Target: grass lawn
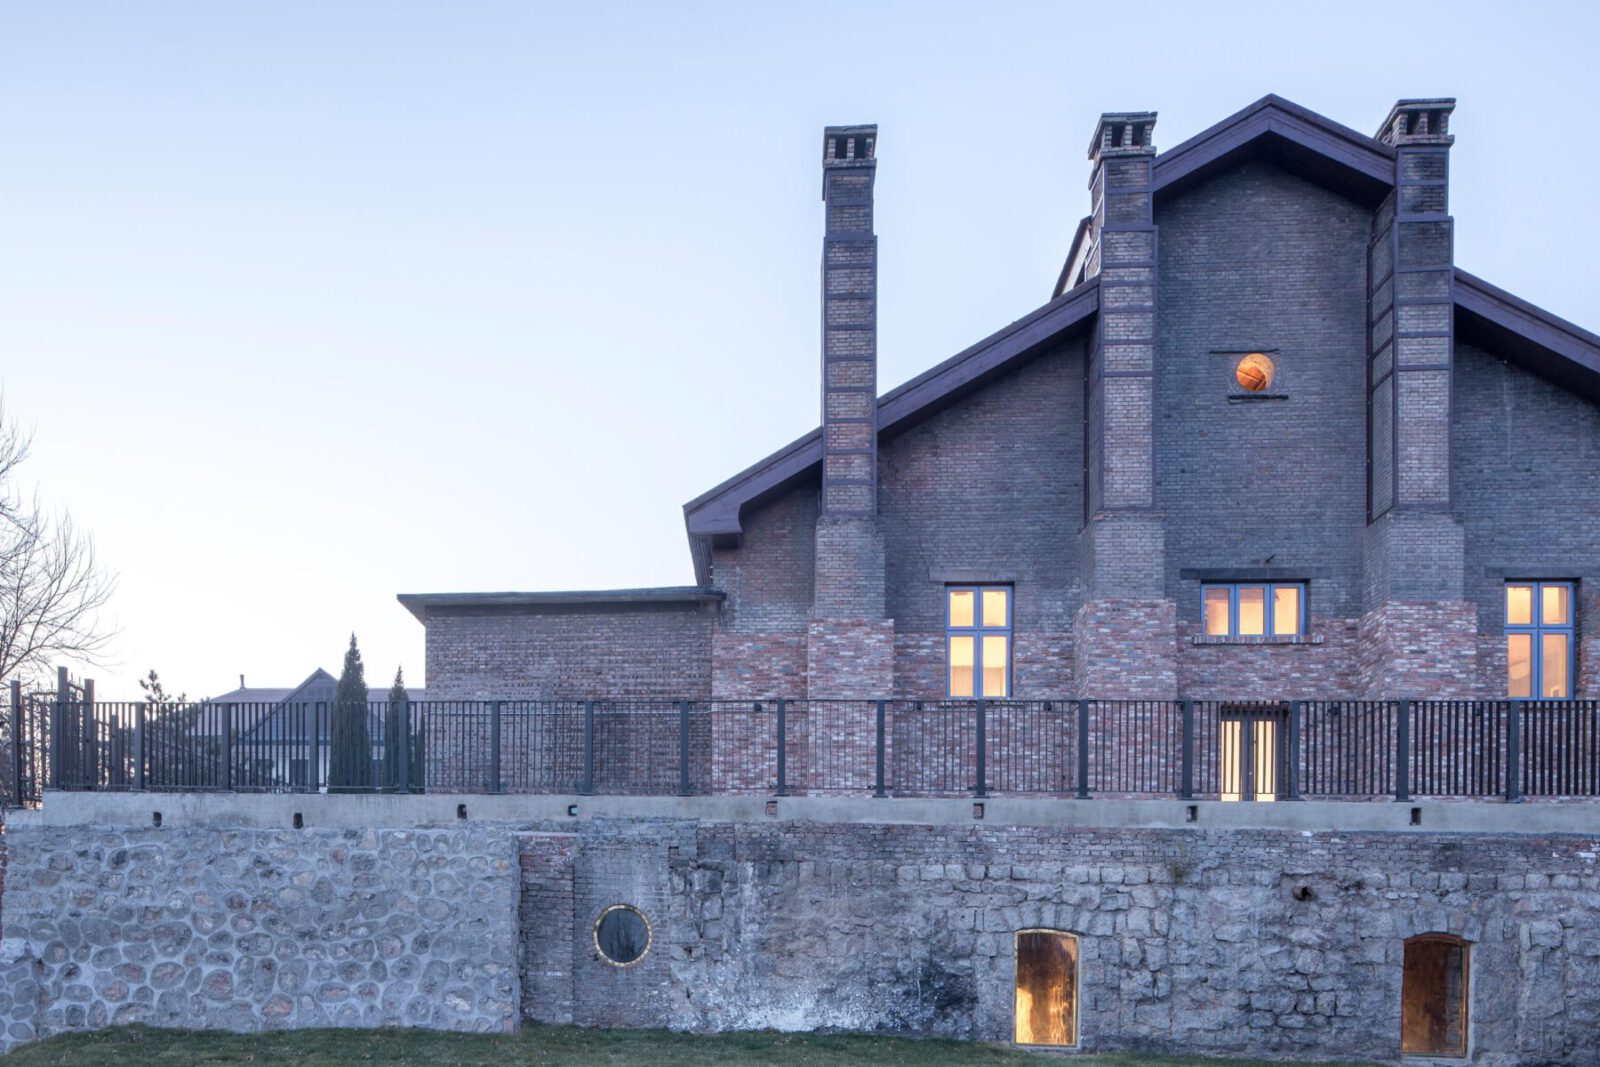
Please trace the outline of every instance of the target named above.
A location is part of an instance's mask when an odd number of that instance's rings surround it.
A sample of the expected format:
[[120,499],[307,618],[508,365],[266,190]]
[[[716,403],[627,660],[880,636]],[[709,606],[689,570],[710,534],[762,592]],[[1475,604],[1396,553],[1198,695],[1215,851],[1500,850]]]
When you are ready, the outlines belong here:
[[[513,1036],[459,1035],[420,1030],[306,1030],[244,1035],[210,1032],[160,1030],[137,1026],[59,1037],[25,1047],[0,1059],[4,1067],[149,1067],[251,1064],[257,1066],[338,1067],[369,1064],[405,1067],[709,1067],[778,1064],[787,1067],[906,1065],[910,1067],[985,1067],[1007,1065],[1094,1067],[1172,1067],[1199,1062],[1196,1058],[1086,1055],[1068,1059],[1044,1053],[1026,1053],[1001,1045],[847,1035],[787,1034],[761,1032],[700,1036],[654,1031],[598,1031],[567,1027],[530,1026]],[[1269,1060],[1206,1060],[1212,1067],[1265,1067]]]

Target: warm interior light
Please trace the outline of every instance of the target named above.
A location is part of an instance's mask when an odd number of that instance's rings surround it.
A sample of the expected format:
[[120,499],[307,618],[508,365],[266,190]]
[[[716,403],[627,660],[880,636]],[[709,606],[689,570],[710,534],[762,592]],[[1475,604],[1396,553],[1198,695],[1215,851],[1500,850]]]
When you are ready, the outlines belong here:
[[949,618],[951,627],[970,627],[974,625],[974,593],[970,590],[954,590],[949,593]]
[[1568,674],[1568,635],[1560,633],[1547,633],[1542,635],[1541,684],[1541,696],[1548,699],[1564,699],[1571,696]]
[[1542,588],[1542,622],[1548,624],[1565,625],[1570,621],[1569,588],[1563,585],[1547,585]]
[[949,649],[950,691],[951,695],[957,697],[973,697],[975,655],[974,638],[970,636],[951,636]]
[[1228,636],[1230,632],[1230,596],[1228,588],[1209,588],[1204,591],[1204,615],[1205,633],[1209,636]]
[[984,635],[983,640],[983,696],[993,698],[1007,696],[1006,678],[1008,657],[1007,652],[1008,638],[1002,635]]
[[1241,387],[1250,392],[1256,393],[1265,391],[1271,384],[1275,374],[1275,366],[1273,360],[1264,353],[1250,353],[1242,358],[1235,367],[1235,379]]
[[1508,696],[1515,698],[1523,698],[1532,697],[1532,635],[1527,633],[1507,634]]
[[989,589],[982,592],[982,618],[984,627],[1003,627],[1007,625],[1007,591],[1002,589]]
[[1016,934],[1016,974],[1014,1040],[1017,1044],[1067,1046],[1076,1045],[1077,969],[1077,941],[1071,934],[1047,930],[1026,930]]
[[1506,622],[1511,625],[1530,625],[1533,621],[1532,609],[1533,601],[1533,590],[1531,586],[1521,585],[1509,585],[1507,591]]

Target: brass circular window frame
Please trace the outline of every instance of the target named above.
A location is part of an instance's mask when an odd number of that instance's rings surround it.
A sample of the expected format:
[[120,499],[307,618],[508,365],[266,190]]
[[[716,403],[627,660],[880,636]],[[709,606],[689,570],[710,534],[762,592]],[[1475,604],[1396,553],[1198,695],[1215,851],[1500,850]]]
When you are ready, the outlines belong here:
[[[592,937],[597,957],[608,965],[619,968],[627,968],[635,966],[647,958],[653,946],[653,924],[640,908],[630,904],[616,904],[604,908],[592,926]],[[645,926],[647,935],[645,947],[635,959],[625,962],[618,961],[609,956],[601,946],[599,939],[599,929],[606,917],[616,911],[628,911],[638,916]]]
[[[1232,374],[1235,384],[1249,395],[1263,395],[1269,391],[1277,378],[1278,370],[1275,359],[1269,353],[1262,351],[1251,351],[1243,354],[1234,363]],[[1247,364],[1263,367],[1265,380],[1258,386],[1249,385],[1241,376]]]

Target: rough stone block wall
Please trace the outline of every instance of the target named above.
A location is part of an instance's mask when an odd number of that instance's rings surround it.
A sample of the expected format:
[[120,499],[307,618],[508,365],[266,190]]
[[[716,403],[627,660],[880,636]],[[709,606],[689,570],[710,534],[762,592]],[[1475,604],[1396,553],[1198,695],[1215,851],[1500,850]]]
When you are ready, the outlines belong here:
[[1078,611],[1074,634],[1075,676],[1079,697],[1113,699],[1174,699],[1177,694],[1177,648],[1176,607],[1171,600],[1106,599],[1087,601]]
[[29,1025],[39,1035],[132,1023],[245,1031],[287,1026],[415,1026],[483,1032],[512,1031],[519,1015],[516,852],[507,834],[482,828],[451,830],[292,831],[33,828],[10,834],[13,879],[6,889],[9,933],[26,944],[0,962],[14,976],[34,973],[38,994],[30,1006],[23,985],[8,983],[12,1020]]
[[1600,1021],[1600,934],[1595,916],[1600,894],[1593,839],[1379,834],[894,827],[790,823],[765,826],[701,825],[692,848],[665,849],[673,891],[666,903],[667,922],[697,936],[674,946],[669,979],[683,995],[666,998],[660,1022],[693,1029],[833,1027],[987,1039],[1010,1037],[1015,930],[1039,926],[1075,933],[1081,941],[1080,1046],[1090,1050],[1165,1048],[1193,1053],[1396,1059],[1398,1054],[1401,964],[1406,937],[1447,931],[1471,941],[1474,1063],[1600,1063],[1590,1040]]
[[642,605],[623,608],[522,611],[435,612],[429,615],[426,640],[428,691],[430,699],[626,699],[673,698],[706,699],[711,693],[711,637],[717,605]]
[[572,834],[550,833],[529,833],[516,836],[520,875],[519,917],[521,1001],[522,1018],[552,1024],[572,1023],[574,1007],[574,959],[572,939],[561,934],[576,929],[574,906],[574,865],[578,839]]

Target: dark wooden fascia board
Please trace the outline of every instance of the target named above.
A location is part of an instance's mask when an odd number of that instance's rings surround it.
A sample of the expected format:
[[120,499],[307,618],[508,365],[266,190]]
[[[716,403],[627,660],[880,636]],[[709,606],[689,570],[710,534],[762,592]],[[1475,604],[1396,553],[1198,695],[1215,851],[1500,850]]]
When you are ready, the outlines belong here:
[[1455,298],[1458,339],[1479,346],[1494,355],[1509,359],[1536,374],[1600,404],[1600,337],[1458,268],[1455,272]]
[[1258,146],[1275,153],[1322,182],[1363,203],[1375,203],[1393,183],[1393,151],[1391,147],[1281,98],[1270,95],[1156,157],[1152,173],[1152,190],[1158,198],[1184,187],[1226,165],[1236,155]]
[[571,607],[620,608],[643,605],[682,604],[720,602],[726,595],[720,590],[704,586],[679,586],[626,589],[428,594],[398,594],[397,598],[419,621],[426,622],[429,610],[505,610]]
[[[978,386],[1042,344],[1089,318],[1098,308],[1098,279],[1077,287],[909,381],[882,395],[877,402],[880,436],[902,432]],[[820,428],[795,441],[684,505],[685,522],[700,579],[705,580],[700,561],[706,540],[713,544],[733,543],[741,533],[740,514],[742,508],[814,473],[823,458]]]

